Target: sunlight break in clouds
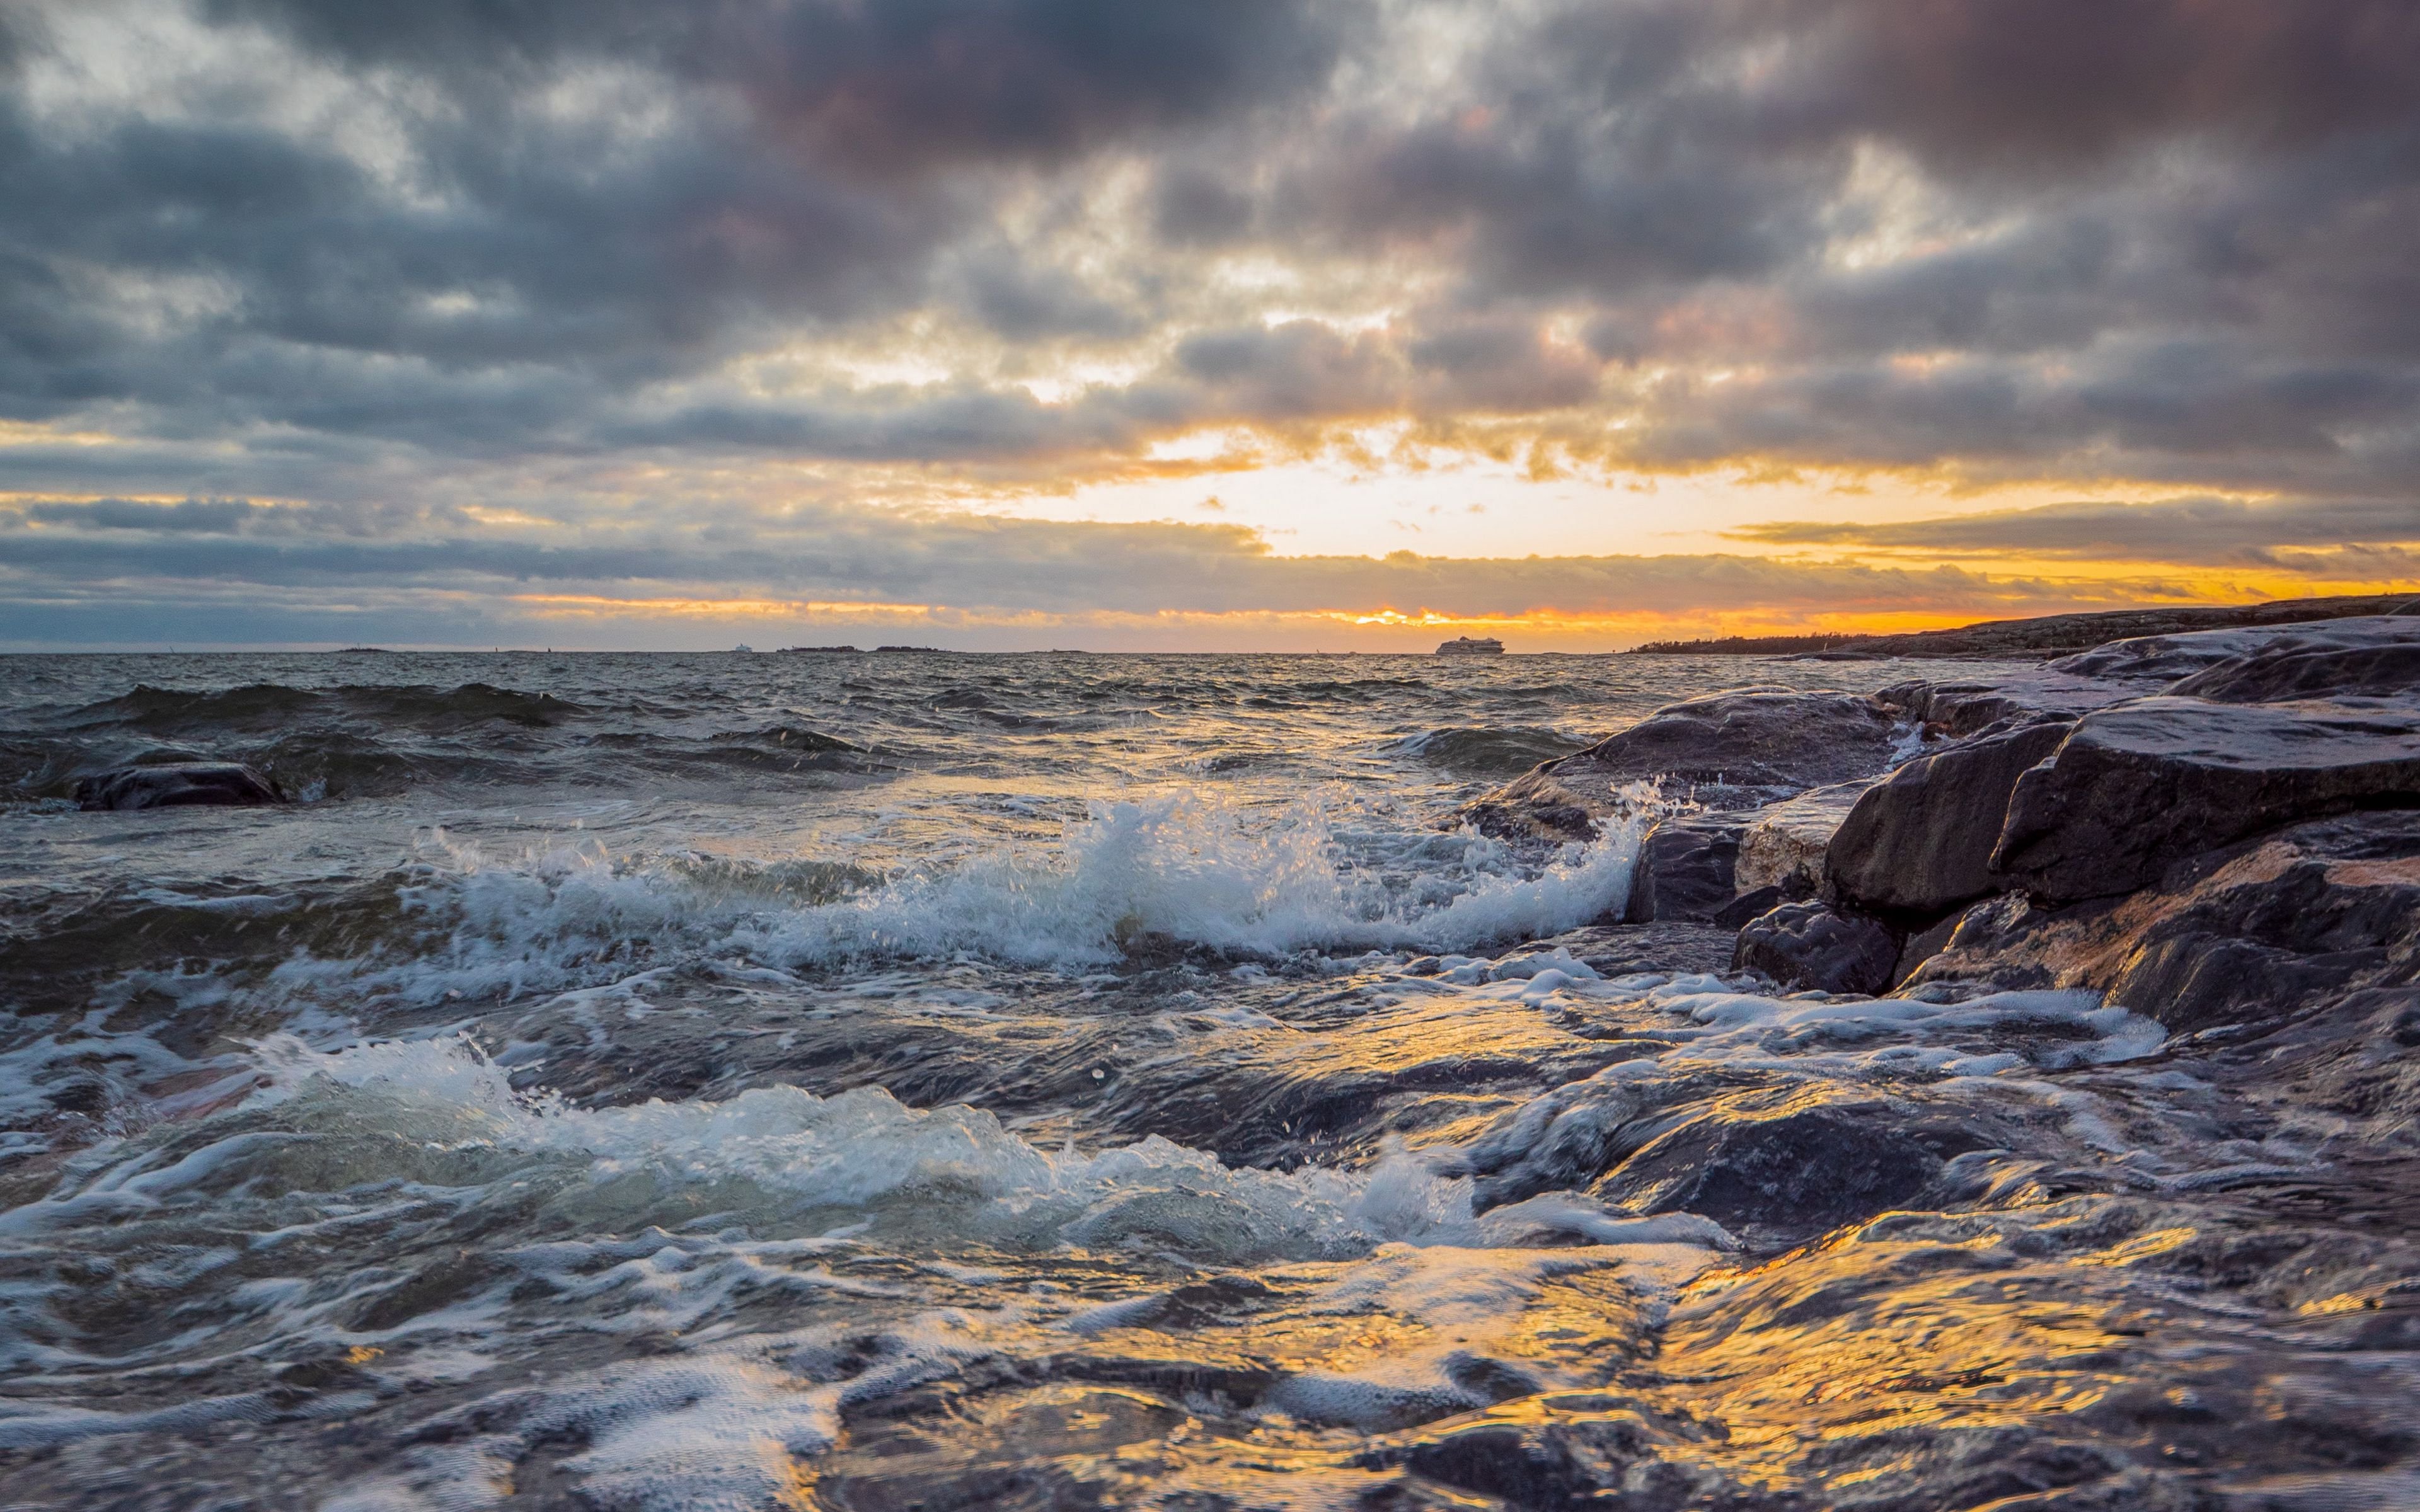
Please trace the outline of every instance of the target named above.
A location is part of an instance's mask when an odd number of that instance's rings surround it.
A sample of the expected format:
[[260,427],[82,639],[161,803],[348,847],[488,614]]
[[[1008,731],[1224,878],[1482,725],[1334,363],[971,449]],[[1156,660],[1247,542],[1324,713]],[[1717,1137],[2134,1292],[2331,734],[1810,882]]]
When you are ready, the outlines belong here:
[[672,9],[643,0],[364,7],[329,0],[26,0],[0,23],[0,641],[41,644],[335,642],[699,645],[845,638],[850,626],[958,645],[1423,647],[1459,625],[1570,650],[1702,631],[1927,625],[2071,609],[2420,585],[2420,13],[2396,0],[2005,0],[1556,4],[751,0]]

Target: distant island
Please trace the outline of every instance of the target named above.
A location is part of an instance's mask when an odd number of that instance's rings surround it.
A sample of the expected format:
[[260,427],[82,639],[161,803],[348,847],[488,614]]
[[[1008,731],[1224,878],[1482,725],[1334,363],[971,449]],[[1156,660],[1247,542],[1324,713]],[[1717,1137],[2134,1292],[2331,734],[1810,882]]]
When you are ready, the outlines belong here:
[[1628,655],[1756,656],[1806,655],[1858,659],[1898,657],[2031,659],[2067,655],[2121,639],[2225,628],[2377,615],[2420,614],[2420,596],[2403,594],[2281,600],[2248,606],[2184,607],[2104,611],[1986,622],[1956,628],[1878,637],[1829,634],[1663,641],[1633,647]]
[[779,655],[850,655],[861,654],[860,649],[852,644],[818,646],[797,646],[783,648]]
[[1629,655],[1773,656],[1829,651],[1871,639],[1845,633],[1788,636],[1743,637],[1737,636],[1710,640],[1656,641],[1630,648]]
[[1491,638],[1478,639],[1463,637],[1439,644],[1435,654],[1439,656],[1499,656],[1505,654],[1505,647],[1499,640]]

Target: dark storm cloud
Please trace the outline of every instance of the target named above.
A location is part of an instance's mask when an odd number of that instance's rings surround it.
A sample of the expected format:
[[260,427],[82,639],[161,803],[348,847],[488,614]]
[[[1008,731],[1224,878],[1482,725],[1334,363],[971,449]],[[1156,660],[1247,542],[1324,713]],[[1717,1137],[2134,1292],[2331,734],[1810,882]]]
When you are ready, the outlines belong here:
[[25,512],[29,518],[47,523],[83,526],[90,529],[210,532],[234,532],[256,513],[249,501],[230,499],[190,499],[170,505],[118,499],[105,499],[87,502],[52,502],[32,504]]
[[2260,504],[2216,499],[2180,499],[2143,504],[2088,501],[1892,522],[1776,521],[1752,525],[1726,533],[1760,544],[1877,548],[1934,554],[2018,555],[2205,564],[2276,564],[2300,558],[2280,557],[2274,548],[2325,548],[2332,562],[2340,548],[2382,548],[2408,569],[2410,556],[2397,548],[2420,541],[2420,497],[2397,499],[2325,501]]
[[1632,455],[1666,466],[1706,465],[1744,450],[1807,464],[1838,460],[1851,435],[1858,460],[1911,466],[1959,464],[2012,471],[2044,456],[2094,455],[2102,468],[2153,479],[2193,477],[2254,487],[2297,478],[2371,486],[2393,482],[2393,467],[2371,468],[2361,455],[2365,429],[2390,436],[2419,424],[2420,364],[2299,364],[2233,344],[2180,342],[2134,349],[2111,341],[2079,372],[2046,376],[2036,364],[1982,358],[1943,360],[1912,371],[1888,363],[1814,363],[1714,385],[1675,378],[1649,394],[1652,419]]
[[1804,46],[1773,92],[1778,116],[1796,129],[1880,131],[1947,169],[1989,167],[2033,173],[2089,164],[2154,138],[2206,131],[2263,147],[2289,147],[2409,116],[2420,79],[2420,11],[2397,0],[1754,0],[1737,8],[1763,28],[1803,39]]
[[1301,90],[1322,78],[1360,20],[1358,5],[1283,0],[1225,0],[1215,6],[1156,0],[706,0],[671,7],[655,0],[439,0],[384,7],[348,0],[211,0],[212,14],[264,22],[349,63],[406,66],[454,78],[498,69],[520,74],[566,57],[635,58],[693,81],[739,86],[764,124],[794,148],[877,169],[1001,159],[1058,159],[1109,139],[1215,116]]

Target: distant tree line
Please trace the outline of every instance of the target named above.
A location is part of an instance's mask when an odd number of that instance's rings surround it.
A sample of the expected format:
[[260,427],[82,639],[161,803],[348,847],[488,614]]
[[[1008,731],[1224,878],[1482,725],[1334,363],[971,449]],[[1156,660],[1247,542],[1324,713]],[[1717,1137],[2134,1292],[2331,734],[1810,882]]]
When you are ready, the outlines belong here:
[[1733,656],[1781,655],[1832,650],[1865,638],[1843,633],[1793,636],[1730,637],[1720,639],[1650,642],[1631,648],[1631,654]]

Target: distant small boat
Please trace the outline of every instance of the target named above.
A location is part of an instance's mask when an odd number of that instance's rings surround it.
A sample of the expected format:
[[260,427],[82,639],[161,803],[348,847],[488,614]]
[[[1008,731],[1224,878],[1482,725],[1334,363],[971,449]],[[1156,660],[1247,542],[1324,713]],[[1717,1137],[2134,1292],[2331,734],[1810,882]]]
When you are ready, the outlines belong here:
[[1492,638],[1475,638],[1462,637],[1440,644],[1435,653],[1440,656],[1499,656],[1505,654],[1505,648],[1501,640]]
[[752,654],[752,648],[744,642],[734,647],[734,654]]

